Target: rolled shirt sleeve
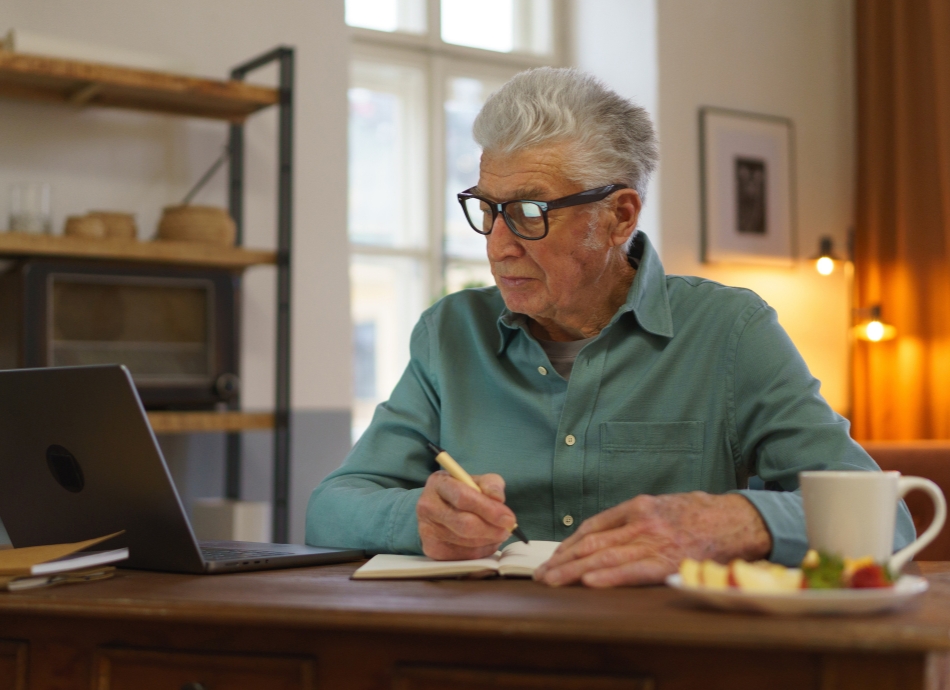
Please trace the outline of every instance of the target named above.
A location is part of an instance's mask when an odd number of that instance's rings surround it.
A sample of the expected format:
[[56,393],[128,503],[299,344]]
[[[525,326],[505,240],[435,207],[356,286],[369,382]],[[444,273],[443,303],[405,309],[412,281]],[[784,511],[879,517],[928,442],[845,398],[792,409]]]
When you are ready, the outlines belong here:
[[[750,476],[758,476],[765,488],[738,491],[757,508],[772,536],[773,544],[770,560],[789,566],[799,565],[808,547],[798,473],[807,470],[837,470],[880,471],[875,462],[850,436],[848,421],[830,409],[819,393],[819,382],[814,378],[770,307],[762,303],[749,307],[740,317],[735,330],[735,356],[732,374],[734,403],[733,440],[743,470]],[[901,548],[915,539],[915,530],[907,506],[901,501],[898,507],[894,549]]]
[[359,548],[372,552],[417,554],[422,552],[415,510],[423,486],[429,474],[438,468],[426,447],[427,439],[438,444],[440,402],[437,383],[434,379],[430,365],[430,334],[424,316],[414,328],[410,343],[410,362],[388,401],[378,406],[371,424],[350,453],[344,465],[326,478],[312,493],[307,510],[306,539],[309,544],[334,547]]

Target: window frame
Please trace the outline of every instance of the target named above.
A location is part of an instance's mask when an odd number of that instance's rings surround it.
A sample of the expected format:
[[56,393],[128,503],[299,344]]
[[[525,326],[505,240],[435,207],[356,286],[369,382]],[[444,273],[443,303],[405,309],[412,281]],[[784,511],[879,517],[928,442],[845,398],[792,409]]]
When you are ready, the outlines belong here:
[[[426,303],[433,303],[447,292],[447,278],[451,266],[489,268],[487,257],[479,258],[448,255],[446,251],[447,214],[446,203],[454,200],[454,194],[446,195],[446,130],[445,101],[451,78],[469,78],[502,84],[520,71],[540,66],[568,66],[572,58],[569,20],[572,0],[551,0],[551,54],[545,55],[517,52],[506,53],[446,43],[441,39],[441,0],[426,0],[427,33],[393,32],[347,26],[349,39],[348,82],[352,86],[353,63],[360,62],[407,66],[421,71],[427,102],[422,109],[427,120],[423,139],[426,150],[420,160],[423,176],[420,186],[428,198],[419,216],[426,222],[425,246],[415,247],[382,246],[351,241],[347,229],[350,267],[356,257],[399,257],[417,261],[425,281],[422,288]],[[353,392],[353,441],[357,441],[357,406],[363,406],[369,399],[358,399]],[[377,391],[382,399],[388,398],[390,391]],[[360,416],[360,424],[368,421]]]
[[[423,86],[428,101],[422,109],[426,119],[423,127],[423,131],[433,129],[436,125],[432,118],[432,82],[429,62],[424,56],[399,50],[392,50],[391,47],[373,43],[368,45],[355,45],[351,47],[348,63],[348,74],[352,74],[352,66],[354,62],[365,62],[395,65],[419,70],[423,76]],[[350,254],[366,254],[411,257],[430,261],[432,241],[431,208],[420,214],[425,220],[427,228],[424,246],[417,247],[407,246],[403,247],[354,242],[349,240]],[[421,184],[425,197],[431,194],[432,181],[431,177],[432,137],[431,133],[423,138],[423,177]],[[349,238],[349,227],[347,231]]]
[[349,241],[349,254],[412,257],[426,262],[425,272],[429,299],[433,301],[444,294],[446,270],[450,261],[462,265],[482,265],[488,260],[448,256],[445,250],[445,126],[444,107],[447,83],[450,78],[461,77],[503,82],[519,71],[542,66],[564,66],[570,63],[569,0],[552,0],[552,53],[545,56],[521,52],[506,53],[446,43],[441,37],[441,0],[426,0],[427,31],[423,34],[392,32],[349,26],[350,52],[348,63],[361,61],[408,65],[422,70],[428,99],[426,152],[427,162],[423,186],[428,192],[429,200],[426,218],[428,243],[425,248],[384,247]]

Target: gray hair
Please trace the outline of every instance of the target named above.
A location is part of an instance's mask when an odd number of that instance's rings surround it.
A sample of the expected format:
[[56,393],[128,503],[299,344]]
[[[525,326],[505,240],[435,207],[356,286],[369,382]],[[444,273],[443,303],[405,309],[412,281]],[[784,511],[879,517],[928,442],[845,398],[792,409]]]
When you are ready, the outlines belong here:
[[645,200],[647,185],[658,161],[658,144],[654,128],[645,109],[620,96],[594,77],[574,69],[542,67],[519,73],[489,97],[474,122],[473,132],[476,142],[488,153],[512,153],[543,144],[566,142],[570,148],[568,167],[564,172],[568,179],[590,188],[616,183],[628,184]]

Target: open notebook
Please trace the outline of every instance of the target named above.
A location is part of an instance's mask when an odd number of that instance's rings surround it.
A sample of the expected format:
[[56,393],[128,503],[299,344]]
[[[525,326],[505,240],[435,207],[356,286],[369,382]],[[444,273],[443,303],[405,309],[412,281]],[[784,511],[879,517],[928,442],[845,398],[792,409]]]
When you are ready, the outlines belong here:
[[437,561],[424,556],[414,556],[387,554],[376,555],[354,573],[352,579],[426,579],[460,577],[482,577],[496,574],[507,577],[531,577],[537,567],[549,559],[559,545],[559,542],[545,541],[532,541],[527,544],[520,542],[514,542],[487,558],[457,561]]

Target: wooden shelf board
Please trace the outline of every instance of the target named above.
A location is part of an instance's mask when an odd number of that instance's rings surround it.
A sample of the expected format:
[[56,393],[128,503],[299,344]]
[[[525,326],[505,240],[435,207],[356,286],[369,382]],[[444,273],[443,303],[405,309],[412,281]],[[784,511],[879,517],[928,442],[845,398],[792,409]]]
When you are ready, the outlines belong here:
[[77,237],[5,232],[0,232],[0,257],[35,256],[52,256],[73,258],[119,260],[142,262],[199,265],[242,269],[254,265],[276,264],[276,251],[256,250],[195,242],[151,241],[146,242],[108,239],[89,239]]
[[270,430],[274,428],[274,413],[219,412],[213,411],[180,412],[170,411],[148,411],[148,418],[154,432],[159,434],[215,432],[233,432],[257,430]]
[[111,107],[209,118],[240,122],[255,111],[279,103],[279,90],[237,81],[222,81],[107,65],[18,53],[0,50],[0,96],[12,98],[85,106]]

